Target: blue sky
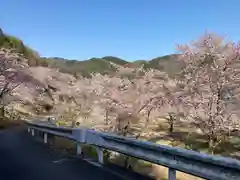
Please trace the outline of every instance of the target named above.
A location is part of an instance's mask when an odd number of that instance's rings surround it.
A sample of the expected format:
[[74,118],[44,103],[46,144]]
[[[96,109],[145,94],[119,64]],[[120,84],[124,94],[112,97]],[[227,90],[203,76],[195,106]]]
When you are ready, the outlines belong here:
[[0,8],[0,26],[5,32],[20,38],[28,45],[38,51],[42,56],[59,57],[82,60],[94,57],[100,57],[110,55],[117,56],[128,60],[149,59],[175,52],[176,43],[186,43],[194,39],[203,34],[205,30],[213,31],[226,36],[230,39],[235,41],[240,39],[240,15],[239,10],[240,4],[240,0],[144,0],[43,0],[2,0]]

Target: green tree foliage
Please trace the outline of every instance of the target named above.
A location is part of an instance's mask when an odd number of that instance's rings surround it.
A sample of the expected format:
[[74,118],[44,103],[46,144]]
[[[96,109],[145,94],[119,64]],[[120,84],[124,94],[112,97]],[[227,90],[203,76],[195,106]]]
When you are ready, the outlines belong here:
[[129,63],[129,62],[120,58],[112,56],[106,56],[101,59],[103,59],[114,63],[120,65],[125,65]]
[[0,28],[0,48],[4,48],[17,50],[15,51],[22,54],[23,54],[27,57],[28,61],[28,64],[31,66],[36,66],[38,65],[38,61],[39,57],[38,53],[29,47],[24,44],[23,41],[13,36],[12,36],[5,34]]

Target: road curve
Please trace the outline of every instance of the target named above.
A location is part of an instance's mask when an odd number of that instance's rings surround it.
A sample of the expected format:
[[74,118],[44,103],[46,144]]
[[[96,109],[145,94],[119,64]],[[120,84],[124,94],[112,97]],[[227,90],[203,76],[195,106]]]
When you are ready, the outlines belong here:
[[[78,158],[70,158],[65,155],[60,154],[54,151],[28,134],[21,128],[17,128],[1,131],[0,132],[0,179],[3,180],[67,180],[120,180],[127,179],[122,176],[117,175],[123,172],[111,173],[111,169],[106,168],[92,165],[92,164]],[[139,180],[146,179],[135,174],[132,179],[137,179]]]

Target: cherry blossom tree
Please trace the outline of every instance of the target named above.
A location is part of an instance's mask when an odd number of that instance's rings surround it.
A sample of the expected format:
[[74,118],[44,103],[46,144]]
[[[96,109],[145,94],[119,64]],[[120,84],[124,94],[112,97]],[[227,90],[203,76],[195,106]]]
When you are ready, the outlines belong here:
[[[47,90],[43,83],[34,78],[29,70],[27,63],[27,60],[21,54],[13,52],[12,50],[5,49],[1,49],[0,52],[0,102],[1,106],[2,116],[4,116],[4,106],[14,101],[14,102],[18,101],[20,102],[24,101],[29,97],[24,94],[24,91],[25,93],[27,88],[30,91],[34,91],[36,95],[36,93],[43,93]],[[30,95],[31,93],[27,94]],[[32,96],[34,96],[33,93]]]
[[160,90],[163,94],[162,102],[159,104],[157,104],[157,107],[160,114],[162,114],[159,116],[165,119],[166,119],[169,125],[169,132],[172,133],[174,129],[174,125],[176,121],[179,121],[182,116],[183,110],[183,90],[182,92],[183,86],[182,81],[175,79],[168,78],[162,85],[161,89]]
[[[139,68],[129,68],[125,69],[125,67],[114,65],[117,69],[117,73],[113,76],[96,74],[92,76],[91,80],[96,92],[98,99],[99,106],[102,106],[105,110],[106,114],[105,117],[106,119],[105,124],[112,123],[112,131],[125,135],[129,133],[131,129],[131,124],[137,123],[139,124],[142,119],[144,125],[143,130],[149,122],[151,112],[162,104],[165,94],[161,91],[164,87],[164,82],[168,80],[168,76],[164,73],[157,70],[144,70],[143,67]],[[111,121],[109,118],[109,114],[113,115]],[[142,131],[141,132],[135,137],[139,137]]]
[[228,133],[239,125],[239,97],[240,63],[239,53],[240,48],[239,44],[235,44],[230,42],[226,42],[224,38],[213,33],[206,33],[204,36],[193,42],[189,45],[184,45],[178,46],[178,48],[182,54],[179,61],[183,64],[182,79],[184,83],[184,97],[185,115],[186,119],[208,136],[209,147],[211,152],[213,153],[216,146],[223,141]]

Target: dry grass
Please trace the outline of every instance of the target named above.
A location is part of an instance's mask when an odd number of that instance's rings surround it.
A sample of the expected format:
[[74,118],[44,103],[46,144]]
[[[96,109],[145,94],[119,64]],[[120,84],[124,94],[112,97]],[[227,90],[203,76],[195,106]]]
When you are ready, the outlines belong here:
[[[167,180],[168,178],[168,168],[158,165],[154,165],[156,164],[152,165],[152,171],[154,172],[156,179],[157,180]],[[177,180],[204,180],[201,178],[197,177],[184,173],[177,171],[176,176]]]
[[[168,175],[168,168],[166,168],[166,167],[154,164],[152,164],[152,171],[157,180],[163,180],[167,179]],[[202,180],[202,178],[199,178],[182,172],[178,171],[177,170],[176,176],[178,180]],[[184,148],[184,144],[179,142],[175,142],[166,140],[161,140],[155,143],[165,145],[172,146],[176,146]]]

